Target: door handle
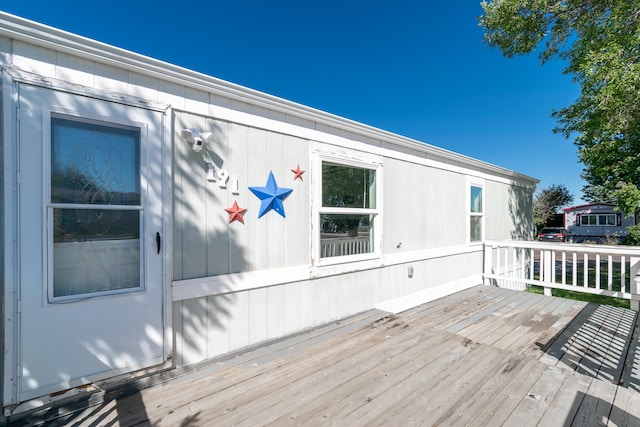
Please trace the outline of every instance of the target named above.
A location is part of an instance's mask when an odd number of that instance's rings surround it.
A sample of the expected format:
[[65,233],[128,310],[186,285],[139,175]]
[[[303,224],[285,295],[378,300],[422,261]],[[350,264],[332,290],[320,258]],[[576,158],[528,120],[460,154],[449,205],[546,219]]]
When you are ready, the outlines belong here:
[[161,248],[161,236],[159,232],[157,232],[156,235],[156,240],[157,252],[159,255]]

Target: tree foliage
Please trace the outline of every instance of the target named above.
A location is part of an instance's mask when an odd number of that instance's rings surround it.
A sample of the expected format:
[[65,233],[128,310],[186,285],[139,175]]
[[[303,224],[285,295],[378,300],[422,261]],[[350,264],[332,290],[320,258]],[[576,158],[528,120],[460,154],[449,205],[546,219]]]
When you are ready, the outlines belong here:
[[[478,19],[485,32],[485,40],[490,46],[499,48],[507,58],[537,51],[542,62],[555,58],[566,62],[565,72],[581,87],[581,95],[572,105],[552,112],[558,123],[555,131],[574,140],[578,148],[579,158],[584,166],[583,177],[587,182],[584,192],[586,201],[616,201],[615,189],[634,184],[640,181],[640,0],[494,0],[481,3],[485,13]],[[640,202],[639,197],[635,202],[637,207]]]
[[534,223],[539,228],[548,224],[553,218],[559,209],[572,203],[573,201],[573,196],[565,186],[561,184],[554,184],[536,194],[533,204]]
[[617,209],[624,213],[625,216],[629,216],[633,215],[638,206],[638,200],[640,200],[640,189],[637,188],[635,184],[630,184],[620,183],[614,191],[612,198],[615,200]]
[[640,246],[640,224],[638,224],[631,226],[627,227],[627,235],[624,240],[624,244],[626,245],[633,246]]

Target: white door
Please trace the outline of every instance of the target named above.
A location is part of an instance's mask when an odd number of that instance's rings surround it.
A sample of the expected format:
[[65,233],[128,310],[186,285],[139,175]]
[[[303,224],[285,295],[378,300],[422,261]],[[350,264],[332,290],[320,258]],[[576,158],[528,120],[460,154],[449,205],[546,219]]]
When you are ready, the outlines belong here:
[[161,363],[166,359],[163,313],[162,198],[162,137],[163,113],[146,109],[24,84],[19,84],[19,93],[17,162],[19,166],[17,204],[18,211],[19,315],[17,365],[17,396],[20,402]]

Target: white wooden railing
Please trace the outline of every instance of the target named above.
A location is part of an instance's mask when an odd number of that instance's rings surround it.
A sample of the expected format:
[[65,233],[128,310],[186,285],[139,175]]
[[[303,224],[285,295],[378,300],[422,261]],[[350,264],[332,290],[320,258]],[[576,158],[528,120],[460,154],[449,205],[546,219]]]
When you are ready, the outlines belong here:
[[364,237],[339,238],[325,239],[321,240],[321,257],[329,257],[350,255],[361,254],[370,252],[370,236]]
[[484,284],[523,290],[528,285],[542,286],[546,295],[551,295],[551,289],[562,289],[571,291],[603,295],[631,300],[631,309],[639,310],[640,300],[639,290],[640,278],[640,248],[623,246],[587,245],[541,242],[505,241],[486,241],[484,245]]

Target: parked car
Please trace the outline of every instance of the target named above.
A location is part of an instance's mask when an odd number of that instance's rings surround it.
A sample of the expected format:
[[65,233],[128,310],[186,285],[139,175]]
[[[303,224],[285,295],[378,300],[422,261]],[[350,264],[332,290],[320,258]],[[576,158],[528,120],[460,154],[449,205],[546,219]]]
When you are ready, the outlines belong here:
[[539,232],[538,237],[538,241],[554,241],[565,242],[567,233],[564,228],[554,227],[545,227]]

